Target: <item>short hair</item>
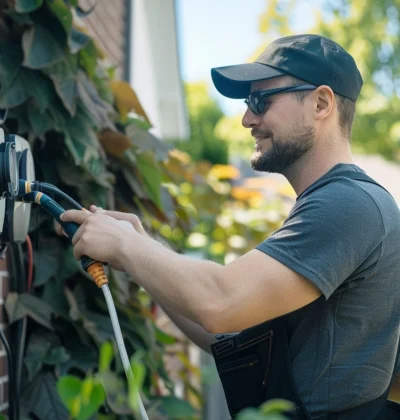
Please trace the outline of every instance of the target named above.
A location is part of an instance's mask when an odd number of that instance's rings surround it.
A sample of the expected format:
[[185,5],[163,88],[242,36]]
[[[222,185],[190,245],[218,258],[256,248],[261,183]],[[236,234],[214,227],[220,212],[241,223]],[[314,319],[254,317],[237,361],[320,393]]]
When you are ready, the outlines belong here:
[[[356,108],[356,103],[349,99],[335,93],[334,94],[336,101],[339,118],[339,125],[343,135],[349,138],[349,142],[351,139],[351,133],[355,114]],[[303,103],[309,91],[300,91],[291,93],[295,96],[299,103]],[[307,82],[289,75],[289,80],[290,84],[306,84]]]

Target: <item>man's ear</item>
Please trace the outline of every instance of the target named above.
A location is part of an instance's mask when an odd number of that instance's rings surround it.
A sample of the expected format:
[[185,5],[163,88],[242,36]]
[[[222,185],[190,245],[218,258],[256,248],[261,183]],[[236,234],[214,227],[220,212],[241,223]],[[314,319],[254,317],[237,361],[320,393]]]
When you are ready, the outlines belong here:
[[314,115],[317,120],[322,120],[328,117],[332,112],[334,108],[335,100],[334,93],[330,87],[325,85],[320,85],[314,92],[314,96],[315,100],[314,105]]

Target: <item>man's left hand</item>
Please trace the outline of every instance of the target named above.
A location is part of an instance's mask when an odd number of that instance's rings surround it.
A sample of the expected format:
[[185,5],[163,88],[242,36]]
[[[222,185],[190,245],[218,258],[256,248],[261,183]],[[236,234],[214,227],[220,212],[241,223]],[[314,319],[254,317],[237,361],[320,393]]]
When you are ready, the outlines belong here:
[[93,213],[87,211],[69,210],[61,215],[62,222],[73,222],[81,225],[72,239],[74,247],[74,258],[79,259],[85,255],[97,261],[106,262],[114,266],[121,266],[122,251],[124,247],[125,240],[134,235],[140,236],[134,228],[132,224],[126,221],[115,219],[99,212]]

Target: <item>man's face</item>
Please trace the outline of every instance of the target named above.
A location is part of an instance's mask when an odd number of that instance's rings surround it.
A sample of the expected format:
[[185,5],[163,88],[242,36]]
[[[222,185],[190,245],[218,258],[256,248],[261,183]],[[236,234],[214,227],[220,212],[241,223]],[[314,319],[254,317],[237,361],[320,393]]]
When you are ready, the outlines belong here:
[[[251,159],[251,163],[254,170],[265,172],[284,173],[290,166],[311,149],[314,143],[315,129],[307,120],[307,114],[304,103],[299,102],[293,93],[283,93],[267,98],[264,112],[260,115],[253,114],[248,108],[242,120],[243,127],[251,128],[251,133],[256,142],[255,149]],[[274,79],[252,83],[252,92],[267,89],[292,85],[285,76]]]

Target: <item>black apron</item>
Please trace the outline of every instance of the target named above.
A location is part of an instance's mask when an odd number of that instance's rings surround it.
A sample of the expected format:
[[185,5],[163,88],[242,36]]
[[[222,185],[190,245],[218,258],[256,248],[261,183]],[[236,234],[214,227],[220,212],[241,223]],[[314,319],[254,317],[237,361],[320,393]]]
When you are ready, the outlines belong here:
[[[326,299],[322,296],[308,305],[295,311],[277,318],[267,321],[236,334],[226,334],[217,336],[218,341],[211,346],[212,351],[225,394],[230,413],[233,419],[243,409],[247,407],[257,407],[266,401],[275,398],[282,398],[295,403],[295,410],[289,413],[285,413],[289,419],[299,420],[400,420],[400,405],[386,399],[395,376],[399,355],[398,350],[391,382],[386,391],[378,398],[362,405],[341,412],[324,414],[311,417],[304,405],[298,393],[294,380],[288,343],[292,343],[293,333],[298,325],[306,319],[319,320]],[[308,194],[340,177],[344,176],[352,179],[369,182],[380,185],[363,173],[348,171],[343,171],[330,178],[322,180],[306,191],[303,196]],[[296,334],[297,345],[301,348],[302,337]]]

